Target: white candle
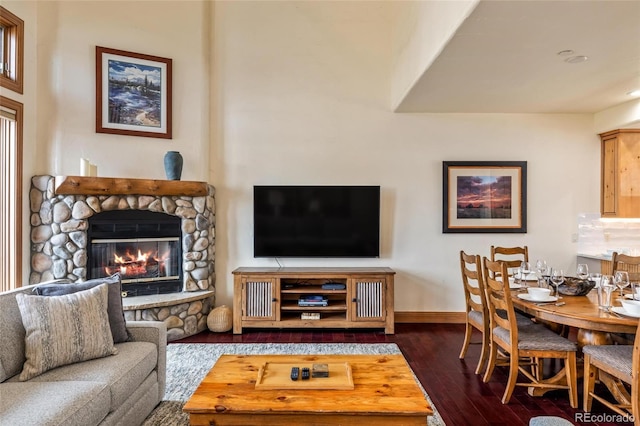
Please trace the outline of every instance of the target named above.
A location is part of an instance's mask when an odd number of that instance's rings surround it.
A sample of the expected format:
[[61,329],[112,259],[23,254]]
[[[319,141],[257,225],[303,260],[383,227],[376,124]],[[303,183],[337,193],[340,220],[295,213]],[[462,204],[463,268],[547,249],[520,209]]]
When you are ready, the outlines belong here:
[[89,176],[93,177],[97,177],[97,165],[90,163],[89,166]]
[[81,158],[80,161],[80,176],[89,176],[89,172],[90,164],[89,160],[84,158]]

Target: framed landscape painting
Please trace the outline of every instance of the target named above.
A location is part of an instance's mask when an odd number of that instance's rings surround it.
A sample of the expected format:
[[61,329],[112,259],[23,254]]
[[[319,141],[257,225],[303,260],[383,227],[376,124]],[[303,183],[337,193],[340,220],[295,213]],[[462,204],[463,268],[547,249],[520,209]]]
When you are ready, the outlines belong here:
[[480,161],[443,161],[443,233],[526,233],[526,161],[500,161],[496,162]]
[[172,139],[172,60],[154,56],[96,46],[96,132],[126,135]]

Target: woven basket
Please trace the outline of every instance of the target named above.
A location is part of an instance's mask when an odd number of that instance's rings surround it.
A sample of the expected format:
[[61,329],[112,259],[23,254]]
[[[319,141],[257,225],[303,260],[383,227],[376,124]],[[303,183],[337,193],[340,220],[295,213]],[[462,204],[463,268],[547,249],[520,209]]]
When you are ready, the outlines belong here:
[[215,332],[225,332],[231,330],[233,325],[232,318],[232,309],[226,305],[222,305],[213,309],[209,314],[207,318],[207,325],[210,331]]

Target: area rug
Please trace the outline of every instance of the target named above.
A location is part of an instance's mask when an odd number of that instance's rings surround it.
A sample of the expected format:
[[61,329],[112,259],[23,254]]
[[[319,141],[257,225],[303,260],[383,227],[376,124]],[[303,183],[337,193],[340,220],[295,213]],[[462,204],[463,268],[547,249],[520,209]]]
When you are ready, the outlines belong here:
[[[167,382],[165,395],[163,400],[144,422],[142,426],[185,426],[189,425],[188,416],[182,412],[182,408],[199,384],[221,355],[225,354],[236,355],[289,354],[358,354],[369,355],[392,354],[402,354],[397,345],[392,343],[378,344],[314,344],[304,343],[236,344],[181,344],[177,343],[167,345]],[[420,387],[434,410],[434,415],[429,417],[428,424],[434,426],[444,426],[442,419],[427,394],[419,383]]]

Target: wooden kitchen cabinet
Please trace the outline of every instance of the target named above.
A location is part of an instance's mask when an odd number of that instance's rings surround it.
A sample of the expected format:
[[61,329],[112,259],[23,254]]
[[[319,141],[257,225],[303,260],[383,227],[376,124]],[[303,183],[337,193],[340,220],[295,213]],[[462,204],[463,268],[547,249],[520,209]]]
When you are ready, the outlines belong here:
[[601,217],[640,217],[640,129],[620,129],[600,134],[601,140]]

